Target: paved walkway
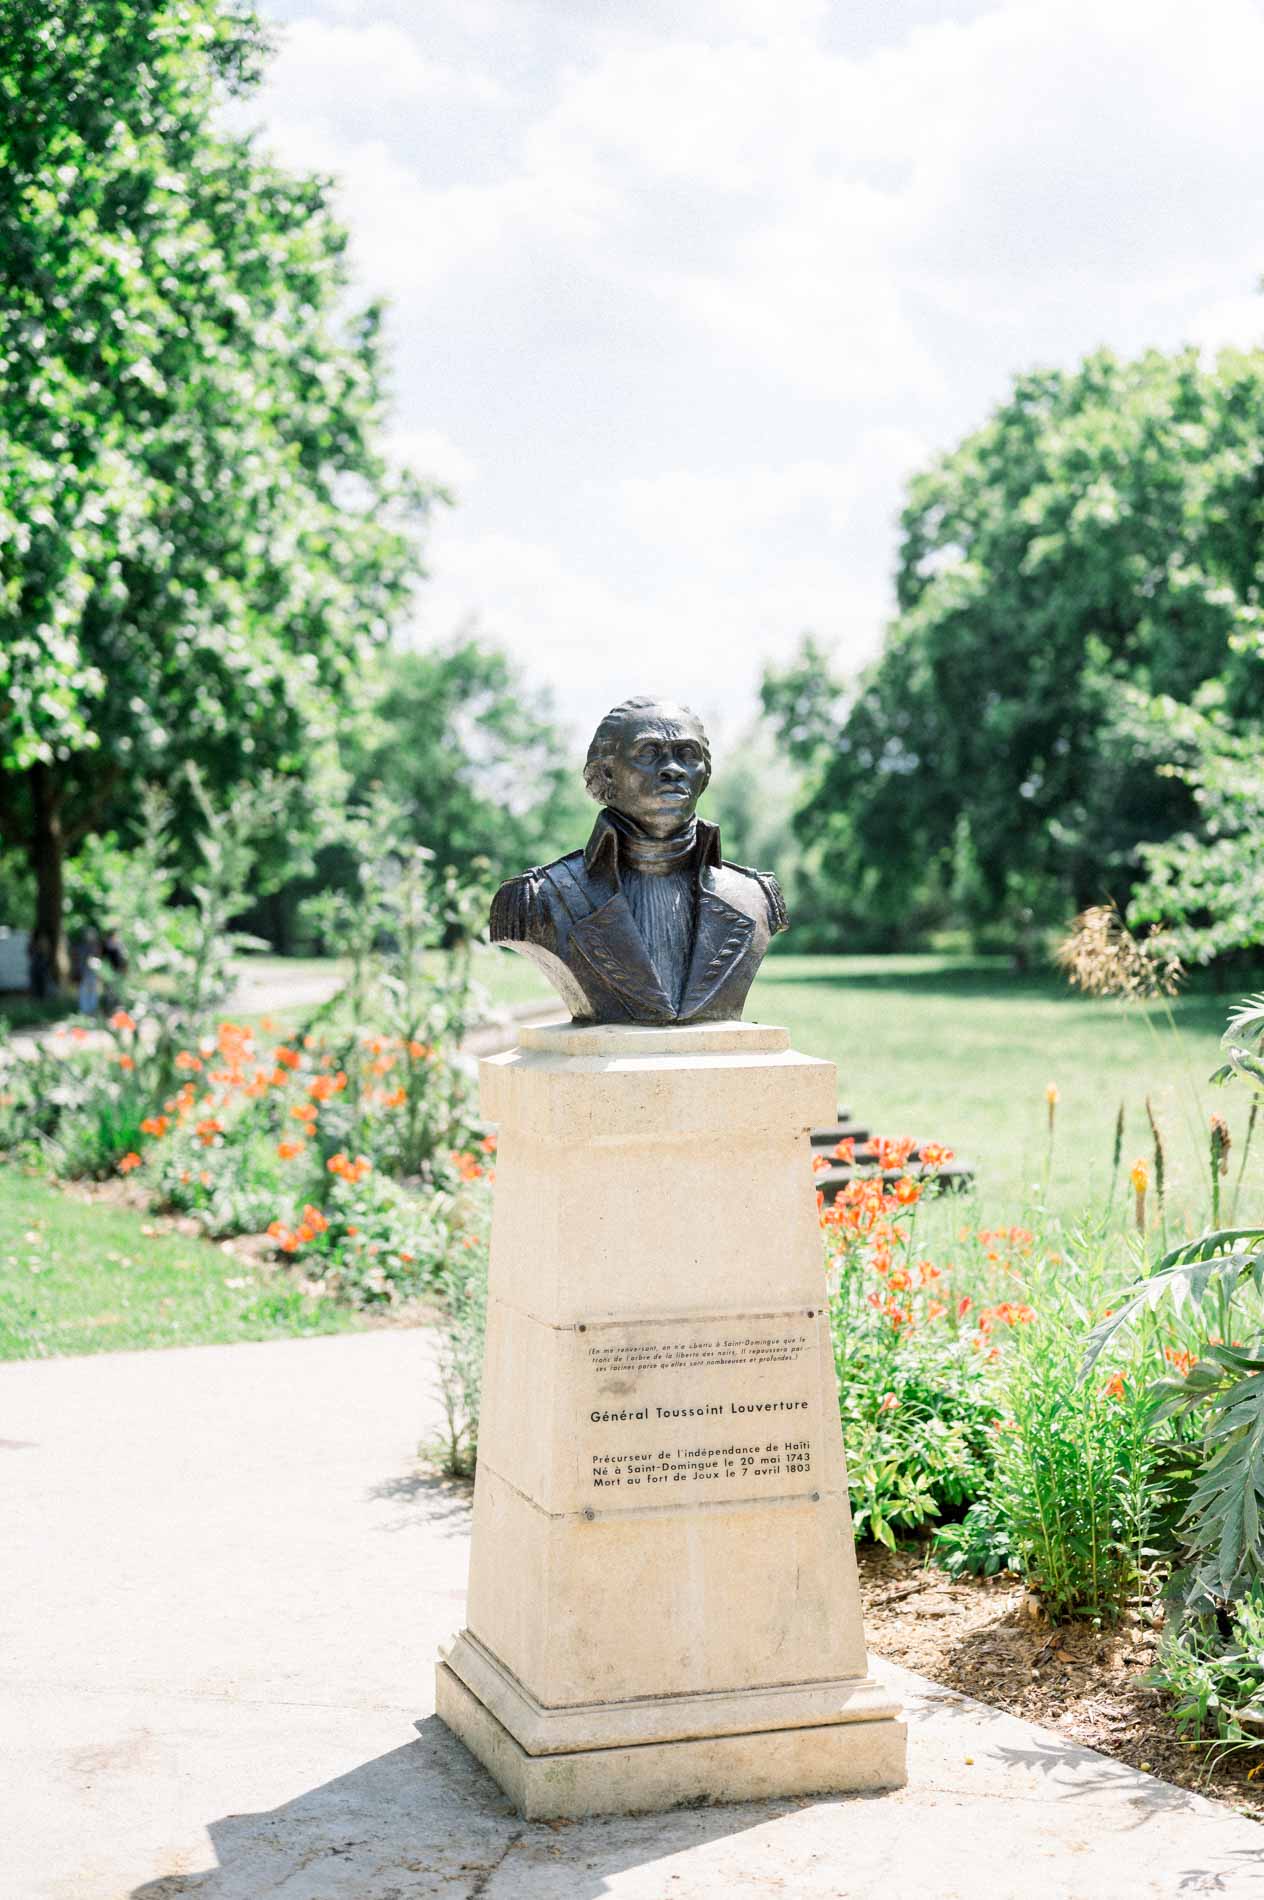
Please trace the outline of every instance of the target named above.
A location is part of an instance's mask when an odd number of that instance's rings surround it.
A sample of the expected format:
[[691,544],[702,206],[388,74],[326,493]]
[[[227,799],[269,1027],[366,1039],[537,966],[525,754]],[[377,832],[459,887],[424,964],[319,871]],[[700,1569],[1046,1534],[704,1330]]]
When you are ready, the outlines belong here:
[[492,1783],[430,1714],[434,1651],[461,1622],[469,1517],[464,1493],[416,1475],[415,1446],[436,1424],[430,1335],[405,1331],[0,1366],[0,1749],[3,1759],[0,1895],[13,1900],[537,1900],[843,1900],[1139,1900],[1139,1896],[1264,1895],[1264,1830],[1218,1807],[889,1667],[911,1716],[909,1788],[895,1795],[755,1805],[564,1825],[521,1824]]

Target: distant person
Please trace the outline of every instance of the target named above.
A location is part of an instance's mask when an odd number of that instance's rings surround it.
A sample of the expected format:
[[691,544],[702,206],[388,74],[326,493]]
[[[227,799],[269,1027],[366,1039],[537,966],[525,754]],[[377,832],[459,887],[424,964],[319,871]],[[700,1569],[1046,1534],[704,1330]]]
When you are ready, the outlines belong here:
[[91,1016],[96,1015],[99,1003],[100,977],[102,962],[102,941],[95,927],[89,926],[80,935],[76,947],[75,968],[78,984],[78,1007],[81,1014]]
[[129,966],[129,960],[117,926],[109,926],[102,943],[101,952],[104,965],[109,973],[105,978],[105,986],[101,1007],[108,1016],[120,1005],[122,984],[118,979],[125,979]]
[[54,972],[53,946],[48,933],[38,928],[31,936],[28,943],[28,966],[30,991],[33,998],[44,1001],[49,995]]

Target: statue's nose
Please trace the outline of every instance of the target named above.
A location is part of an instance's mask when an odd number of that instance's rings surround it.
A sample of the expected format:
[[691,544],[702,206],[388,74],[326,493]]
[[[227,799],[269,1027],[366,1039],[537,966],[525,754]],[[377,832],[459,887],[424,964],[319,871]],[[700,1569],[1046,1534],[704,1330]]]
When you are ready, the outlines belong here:
[[677,761],[669,759],[661,763],[659,773],[660,779],[673,780],[682,780],[685,776],[683,768]]

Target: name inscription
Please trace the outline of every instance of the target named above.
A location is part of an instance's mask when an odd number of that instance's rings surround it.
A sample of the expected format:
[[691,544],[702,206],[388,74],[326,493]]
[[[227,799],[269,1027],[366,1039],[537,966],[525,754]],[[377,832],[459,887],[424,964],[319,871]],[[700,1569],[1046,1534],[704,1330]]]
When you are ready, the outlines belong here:
[[588,1325],[582,1333],[578,1468],[581,1507],[606,1511],[699,1501],[728,1501],[812,1493],[821,1480],[820,1317],[802,1312],[747,1316],[722,1321],[672,1320]]

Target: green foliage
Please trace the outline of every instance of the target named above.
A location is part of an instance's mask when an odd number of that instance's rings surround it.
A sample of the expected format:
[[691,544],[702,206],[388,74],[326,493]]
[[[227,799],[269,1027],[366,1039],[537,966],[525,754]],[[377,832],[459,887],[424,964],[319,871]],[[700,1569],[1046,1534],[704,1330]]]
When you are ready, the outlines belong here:
[[1150,1680],[1175,1698],[1173,1718],[1182,1737],[1197,1743],[1214,1744],[1216,1756],[1264,1745],[1264,1597],[1254,1591],[1233,1604],[1225,1632],[1216,1617],[1186,1620],[1166,1636]]
[[1000,1432],[992,1499],[1009,1541],[1012,1563],[1038,1592],[1053,1622],[1074,1614],[1114,1618],[1130,1590],[1140,1586],[1151,1551],[1150,1532],[1158,1501],[1144,1416],[1144,1399],[1133,1378],[1087,1384],[1078,1381],[1084,1311],[1050,1301],[1037,1307],[1037,1320],[1013,1342],[1006,1365],[1004,1397],[1008,1415]]
[[467,878],[478,864],[491,868],[495,882],[574,848],[585,839],[595,813],[583,789],[579,765],[569,759],[547,695],[531,689],[506,653],[474,637],[462,635],[443,645],[427,650],[388,650],[379,659],[363,735],[353,739],[347,758],[353,774],[352,803],[362,803],[378,788],[399,810],[397,841],[425,846],[439,867],[453,866]]
[[890,1352],[877,1320],[871,1328],[835,1336],[843,1434],[854,1528],[858,1539],[872,1538],[894,1549],[898,1535],[909,1534],[946,1514],[955,1515],[980,1497],[990,1482],[996,1441],[997,1405],[991,1384],[968,1340],[947,1330]]
[[439,1357],[439,1385],[445,1420],[444,1436],[431,1450],[442,1471],[451,1476],[470,1476],[476,1464],[486,1321],[490,1204],[486,1198],[466,1202],[466,1224],[460,1245],[449,1250],[440,1269],[436,1289],[443,1302]]
[[[1234,1602],[1264,1587],[1264,1275],[1264,1227],[1216,1228],[1164,1255],[1147,1278],[1092,1332],[1084,1358],[1083,1375],[1088,1378],[1106,1346],[1163,1306],[1199,1325],[1205,1336],[1182,1377],[1159,1379],[1152,1388],[1153,1423],[1176,1418],[1196,1427],[1201,1437],[1201,1462],[1181,1527],[1184,1566],[1178,1592],[1186,1608],[1198,1612],[1220,1603]],[[1264,1090],[1264,1064],[1246,1043],[1259,1043],[1264,1026],[1264,998],[1253,995],[1233,1010],[1225,1037],[1227,1059],[1213,1080],[1244,1080],[1258,1097]],[[1223,1125],[1212,1124],[1213,1202],[1219,1202],[1219,1174],[1228,1154]],[[1232,1336],[1240,1327],[1258,1342],[1250,1348]]]
[[[7,6],[0,17],[0,87],[5,103],[0,191],[0,441],[0,820],[7,838],[25,840],[40,881],[41,923],[60,928],[60,857],[104,825],[125,832],[134,824],[137,788],[196,761],[216,797],[273,771],[289,790],[285,837],[310,838],[315,804],[303,791],[330,756],[368,644],[382,638],[417,574],[415,525],[428,497],[413,479],[392,476],[379,447],[384,410],[379,312],[348,312],[345,234],[331,214],[326,182],[285,172],[248,136],[226,131],[218,106],[257,77],[265,42],[257,8],[243,0],[49,0],[45,6]],[[196,811],[185,806],[182,829],[196,829]]]
[[1187,742],[1141,710],[1159,694],[1187,706],[1208,681],[1219,681],[1226,717],[1246,723],[1262,702],[1258,444],[1264,425],[1264,352],[1227,353],[1210,369],[1192,352],[1122,362],[1102,352],[1073,370],[1026,373],[991,419],[910,485],[896,585],[899,609],[879,659],[861,678],[832,728],[826,713],[835,683],[812,684],[822,657],[813,652],[765,682],[764,704],[816,768],[800,829],[832,884],[840,924],[909,931],[951,912],[946,886],[967,864],[971,910],[1022,935],[1112,892],[1122,903],[1136,875],[1136,848],[1194,829],[1197,786],[1158,770],[1188,758]]
[[1197,821],[1160,842],[1142,842],[1138,848],[1145,875],[1130,899],[1129,916],[1136,923],[1163,923],[1170,929],[1174,948],[1187,963],[1195,964],[1254,950],[1259,942],[1259,919],[1264,908],[1264,766],[1261,762],[1258,721],[1232,722],[1217,705],[1210,712],[1161,699],[1149,710],[1180,751],[1166,772],[1190,790]]
[[[484,860],[475,860],[467,876],[435,869],[432,852],[421,846],[396,842],[404,828],[400,810],[384,791],[376,790],[365,805],[347,812],[336,834],[348,866],[348,884],[311,900],[307,910],[329,948],[349,962],[351,974],[342,1002],[347,1028],[342,1062],[352,1082],[345,1101],[349,1124],[339,1131],[343,1144],[366,1151],[398,1173],[416,1174],[463,1136],[469,1080],[459,1061],[459,1047],[484,998],[474,977],[473,949],[484,928],[490,894]],[[370,1024],[392,1047],[406,1050],[398,1115],[387,1121],[373,1114],[361,1091],[361,1066],[351,1052]]]
[[934,1533],[933,1552],[935,1564],[955,1580],[965,1576],[993,1576],[1011,1567],[1013,1556],[1006,1520],[997,1505],[991,1498],[983,1497],[974,1502],[959,1521],[939,1527]]

